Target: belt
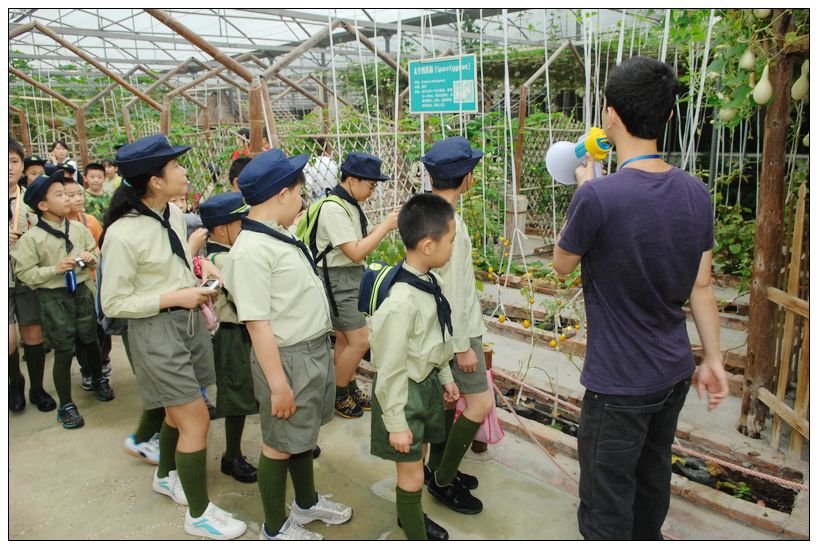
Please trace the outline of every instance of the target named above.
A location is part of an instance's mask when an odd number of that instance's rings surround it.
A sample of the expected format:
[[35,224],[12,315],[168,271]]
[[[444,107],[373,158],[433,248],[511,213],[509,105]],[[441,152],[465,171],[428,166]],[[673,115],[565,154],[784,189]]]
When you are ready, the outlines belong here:
[[160,308],[159,313],[167,313],[177,311],[189,311],[193,309],[187,309],[189,308],[179,307],[170,307],[168,308],[161,309]]

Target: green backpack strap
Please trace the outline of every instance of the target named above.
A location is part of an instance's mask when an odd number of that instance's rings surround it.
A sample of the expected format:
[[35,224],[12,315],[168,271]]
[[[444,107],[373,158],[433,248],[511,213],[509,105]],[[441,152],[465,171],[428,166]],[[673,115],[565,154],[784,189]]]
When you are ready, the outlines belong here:
[[312,253],[316,263],[320,262],[324,257],[332,248],[331,244],[324,250],[319,253],[316,242],[317,236],[317,225],[320,213],[322,207],[328,200],[340,205],[352,220],[352,215],[345,201],[340,197],[333,195],[329,195],[323,197],[311,204],[306,213],[300,219],[296,229],[296,237],[307,245]]

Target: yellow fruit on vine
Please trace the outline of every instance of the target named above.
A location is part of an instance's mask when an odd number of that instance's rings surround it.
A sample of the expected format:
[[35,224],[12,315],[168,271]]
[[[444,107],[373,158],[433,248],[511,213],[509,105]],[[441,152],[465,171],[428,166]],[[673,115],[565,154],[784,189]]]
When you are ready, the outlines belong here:
[[557,344],[556,340],[552,339],[549,344],[552,348],[556,348]]
[[527,319],[523,321],[523,325],[526,329],[530,328],[531,324],[529,320],[528,321]]
[[534,304],[535,303],[535,299],[534,298],[530,298],[529,301],[530,304]]
[[508,257],[510,255],[508,254],[510,253],[506,252],[504,253],[504,257]]
[[502,315],[499,315],[498,320],[501,324],[505,322],[506,321],[506,317],[504,314],[500,314]]
[[580,330],[581,328],[580,324],[577,324],[573,327],[577,330]]
[[494,272],[493,266],[489,265],[488,267],[488,271],[489,273],[493,273],[493,270]]
[[560,334],[560,337],[559,338],[561,342],[565,341],[566,337],[564,334]]

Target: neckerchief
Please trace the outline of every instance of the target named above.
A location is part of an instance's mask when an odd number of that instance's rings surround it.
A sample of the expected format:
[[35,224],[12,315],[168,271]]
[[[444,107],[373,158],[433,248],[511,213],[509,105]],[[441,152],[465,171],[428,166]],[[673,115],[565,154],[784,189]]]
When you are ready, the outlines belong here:
[[36,226],[50,234],[65,241],[65,245],[66,253],[70,253],[74,247],[73,243],[69,240],[69,220],[65,218],[65,231],[62,232],[54,228],[41,218],[40,218]]
[[442,336],[445,342],[445,332],[447,328],[449,333],[452,334],[451,311],[450,305],[444,295],[435,277],[432,273],[428,273],[431,281],[427,281],[403,268],[403,260],[395,268],[400,269],[394,282],[403,282],[408,284],[427,293],[432,294],[436,303],[438,321],[441,328]]
[[299,240],[283,234],[269,227],[262,223],[245,217],[241,221],[241,229],[264,234],[295,246],[302,252],[307,259],[315,274],[318,275],[317,268],[309,251],[305,244]]
[[161,217],[145,205],[142,201],[137,199],[131,204],[138,213],[157,220],[167,231],[172,252],[180,258],[188,269],[192,269],[187,260],[182,242],[171,226],[169,221],[170,211],[170,205],[167,204]]
[[221,244],[211,241],[206,242],[206,255],[209,255],[219,253],[228,253],[231,249]]
[[362,233],[362,238],[366,238],[368,234],[368,226],[366,217],[358,201],[338,183],[329,193],[343,199],[355,207],[359,213],[359,217]]

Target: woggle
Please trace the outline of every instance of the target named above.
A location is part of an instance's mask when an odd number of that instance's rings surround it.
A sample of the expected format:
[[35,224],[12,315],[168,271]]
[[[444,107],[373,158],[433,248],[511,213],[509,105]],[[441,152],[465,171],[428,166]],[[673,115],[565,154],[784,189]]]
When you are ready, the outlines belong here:
[[585,157],[586,153],[590,154],[594,160],[595,177],[600,177],[602,173],[602,167],[601,163],[607,156],[611,150],[611,146],[604,131],[600,128],[593,127],[575,143],[567,141],[561,141],[553,144],[546,153],[546,167],[552,178],[562,184],[568,185],[576,184],[575,170],[585,164]]

